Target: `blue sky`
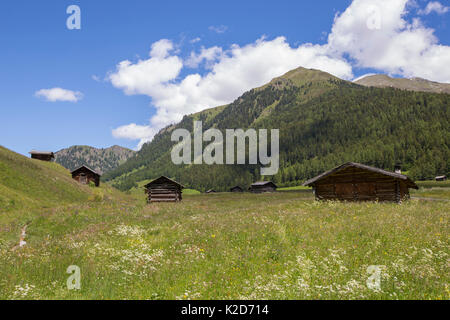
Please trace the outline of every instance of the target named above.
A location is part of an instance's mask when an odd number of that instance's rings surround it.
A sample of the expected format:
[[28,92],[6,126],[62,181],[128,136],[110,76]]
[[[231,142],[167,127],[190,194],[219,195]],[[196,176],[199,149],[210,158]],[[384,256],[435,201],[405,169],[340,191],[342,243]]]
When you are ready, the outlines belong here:
[[[450,82],[450,70],[446,58],[450,42],[447,2],[394,0],[381,8],[382,27],[374,31],[361,30],[361,14],[366,14],[374,0],[336,1],[151,1],[134,0],[122,1],[7,0],[2,2],[0,14],[1,67],[0,90],[1,107],[0,130],[0,144],[22,154],[34,149],[54,151],[77,144],[106,147],[116,144],[132,148],[149,140],[161,127],[178,120],[183,115],[231,101],[245,91],[297,66],[316,67],[349,80],[368,73],[388,73],[394,76],[418,76],[442,82]],[[78,101],[48,101],[45,94],[37,95],[38,90],[59,88],[78,93]],[[74,4],[81,8],[81,30],[67,30],[67,7]],[[345,42],[349,34],[356,40],[350,46]],[[374,52],[379,49],[390,54],[377,56]],[[116,65],[127,60],[128,64],[119,70]],[[148,56],[153,45],[158,55]],[[424,61],[438,61],[432,65],[424,65]],[[404,21],[407,25],[392,27]],[[377,40],[386,47],[377,46]],[[197,77],[192,85],[192,75]],[[422,47],[414,48],[420,42]]]

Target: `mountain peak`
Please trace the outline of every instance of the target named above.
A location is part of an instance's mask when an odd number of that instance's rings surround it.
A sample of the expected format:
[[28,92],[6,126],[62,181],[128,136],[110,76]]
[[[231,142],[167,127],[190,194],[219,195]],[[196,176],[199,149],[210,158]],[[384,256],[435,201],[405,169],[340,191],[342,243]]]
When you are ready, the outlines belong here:
[[116,145],[108,148],[100,149],[88,146],[73,146],[59,151],[55,153],[55,161],[70,170],[72,170],[82,165],[86,165],[103,174],[104,173],[114,169],[134,155],[135,151]]
[[358,80],[354,83],[364,86],[371,87],[378,87],[383,88],[390,87],[404,90],[415,91],[431,92],[436,93],[445,93],[450,94],[450,84],[436,82],[417,77],[408,79],[406,78],[393,78],[387,75],[383,74],[379,74],[375,75],[370,75]]
[[275,84],[281,81],[291,80],[296,86],[300,86],[307,83],[319,81],[336,80],[342,81],[342,80],[326,72],[314,69],[308,69],[303,67],[299,67],[292,70],[279,77],[273,79],[269,84]]

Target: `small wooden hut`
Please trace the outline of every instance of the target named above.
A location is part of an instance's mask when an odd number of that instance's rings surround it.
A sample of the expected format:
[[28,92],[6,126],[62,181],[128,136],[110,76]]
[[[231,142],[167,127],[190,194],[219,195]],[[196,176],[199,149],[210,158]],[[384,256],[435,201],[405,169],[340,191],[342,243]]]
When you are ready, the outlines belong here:
[[145,191],[148,197],[148,203],[155,202],[176,202],[182,200],[182,189],[185,187],[175,181],[163,176],[159,178],[154,180],[145,186]]
[[205,192],[208,194],[212,193],[216,193],[216,190],[212,189],[208,190]]
[[305,182],[303,185],[313,187],[316,198],[320,200],[366,201],[386,201],[399,203],[404,199],[409,198],[409,188],[419,189],[418,187],[411,179],[404,175],[357,163],[350,162],[323,173],[320,175]]
[[447,176],[445,175],[441,175],[443,176],[438,176],[435,178],[435,182],[436,181],[440,182],[445,181],[447,180]]
[[235,186],[231,188],[230,187],[230,192],[243,192],[243,189],[239,186]]
[[264,182],[259,182],[253,183],[249,189],[251,192],[256,193],[275,192],[277,189],[278,188],[273,182],[269,181],[262,181]]
[[80,167],[71,172],[72,176],[72,178],[82,184],[88,184],[91,182],[93,182],[97,188],[100,184],[100,179],[101,175],[99,173],[92,169],[84,165]]
[[32,159],[35,159],[43,161],[48,161],[48,162],[52,161],[55,157],[53,152],[47,151],[39,151],[33,150],[28,153],[30,154]]

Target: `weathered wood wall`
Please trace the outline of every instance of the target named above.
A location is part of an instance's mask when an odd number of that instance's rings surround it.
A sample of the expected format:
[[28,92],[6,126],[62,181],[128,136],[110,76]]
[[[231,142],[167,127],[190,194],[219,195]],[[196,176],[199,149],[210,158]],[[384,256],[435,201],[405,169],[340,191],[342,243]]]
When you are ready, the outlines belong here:
[[148,197],[148,202],[176,202],[182,200],[182,193],[181,188],[174,184],[167,182],[160,183],[156,183],[146,188],[146,193]]
[[78,182],[82,184],[88,184],[91,182],[93,182],[97,188],[100,184],[100,177],[92,172],[88,170],[80,170],[73,174],[72,173],[72,178]]
[[250,189],[251,192],[256,193],[274,192],[276,191],[276,188],[272,187],[274,186],[267,185],[263,185],[265,186],[252,186]]
[[315,194],[317,199],[332,200],[359,201],[386,201],[399,202],[404,199],[409,197],[409,190],[404,182],[398,179],[373,172],[362,170],[358,168],[348,168],[348,169],[338,172],[319,181],[313,186]]
[[34,159],[44,161],[48,161],[48,162],[52,161],[53,157],[52,155],[38,154],[31,154],[31,158]]

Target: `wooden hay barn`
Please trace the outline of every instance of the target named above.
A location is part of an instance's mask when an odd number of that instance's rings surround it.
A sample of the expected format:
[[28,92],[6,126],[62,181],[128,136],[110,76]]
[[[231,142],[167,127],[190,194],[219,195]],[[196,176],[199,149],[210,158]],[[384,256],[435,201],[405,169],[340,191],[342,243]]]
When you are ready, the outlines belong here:
[[48,162],[52,161],[55,157],[53,152],[45,151],[39,151],[33,150],[28,153],[30,154],[32,159],[35,159],[43,161],[48,161]]
[[303,186],[312,186],[317,200],[323,200],[362,201],[377,201],[400,202],[404,199],[409,199],[409,188],[419,189],[418,187],[411,179],[404,175],[357,163],[350,162],[335,168],[305,182]]
[[155,202],[176,202],[182,200],[182,189],[185,187],[175,181],[163,176],[159,178],[154,180],[145,186],[145,191],[148,197],[148,203]]
[[256,193],[275,192],[277,189],[278,188],[273,182],[269,181],[265,181],[261,182],[257,182],[251,185],[251,186],[249,189],[251,192]]
[[71,172],[72,176],[72,178],[82,184],[88,184],[91,182],[93,182],[97,188],[100,184],[100,179],[101,175],[97,172],[84,165]]
[[207,194],[214,193],[216,193],[216,190],[212,189],[209,189],[211,190],[206,191]]
[[230,187],[230,192],[243,192],[243,189],[239,186],[235,186],[231,188]]
[[447,179],[448,178],[444,175],[440,176],[437,176],[435,179],[435,181],[439,181],[437,182],[442,181],[446,181]]

